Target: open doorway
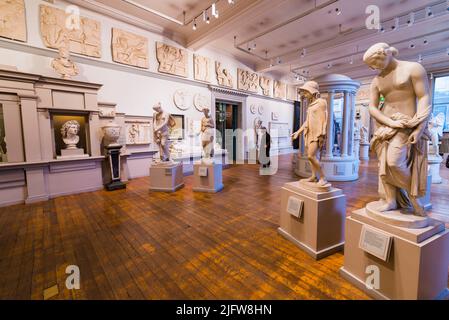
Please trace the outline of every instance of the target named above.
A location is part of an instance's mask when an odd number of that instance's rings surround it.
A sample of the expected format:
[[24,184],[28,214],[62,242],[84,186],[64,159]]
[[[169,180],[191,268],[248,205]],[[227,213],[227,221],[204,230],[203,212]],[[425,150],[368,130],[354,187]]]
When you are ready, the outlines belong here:
[[216,104],[216,117],[217,141],[221,148],[227,150],[228,154],[228,160],[232,160],[235,164],[238,159],[241,160],[238,156],[243,147],[243,137],[238,134],[239,130],[242,134],[241,127],[242,118],[241,115],[241,108],[239,104],[234,102],[218,101],[217,99]]

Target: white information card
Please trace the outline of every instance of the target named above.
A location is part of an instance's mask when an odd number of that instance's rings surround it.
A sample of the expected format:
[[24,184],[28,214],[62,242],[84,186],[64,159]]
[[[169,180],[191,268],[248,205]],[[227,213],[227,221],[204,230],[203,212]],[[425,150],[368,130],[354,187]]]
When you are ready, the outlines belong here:
[[289,213],[293,216],[300,218],[302,215],[304,203],[304,201],[295,197],[291,196],[288,200],[287,211]]
[[363,225],[360,238],[359,247],[366,252],[384,261],[388,261],[393,240],[393,236],[378,229]]

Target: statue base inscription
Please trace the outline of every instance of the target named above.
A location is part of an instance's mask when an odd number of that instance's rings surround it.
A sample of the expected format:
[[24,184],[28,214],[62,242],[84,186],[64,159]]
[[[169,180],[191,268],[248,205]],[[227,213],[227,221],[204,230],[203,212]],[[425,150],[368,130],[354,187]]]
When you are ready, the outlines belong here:
[[194,164],[194,174],[193,191],[197,192],[216,193],[222,191],[224,187],[222,180],[222,164],[214,163],[210,163],[198,162]]
[[281,192],[281,201],[280,224],[279,233],[287,239],[291,241],[315,259],[320,259],[342,250],[344,245],[344,226],[346,210],[346,198],[341,189],[332,188],[328,191],[324,192],[319,192],[307,189],[298,182],[292,182],[284,185]]
[[175,192],[183,187],[184,187],[183,166],[182,161],[181,163],[167,162],[161,162],[157,163],[153,163],[150,168],[150,191],[167,192]]
[[[380,299],[406,300],[429,299],[444,299],[449,297],[449,292],[447,288],[449,260],[449,232],[441,222],[431,219],[427,227],[418,229],[412,229],[399,227],[374,219],[370,216],[365,208],[353,212],[351,216],[346,219],[345,251],[344,265],[340,272],[343,277],[373,298]],[[391,246],[389,251],[383,251],[389,247],[382,247],[385,243],[377,240],[391,237]],[[370,237],[367,244],[366,229],[378,233],[379,237]],[[387,254],[381,258],[373,253],[377,252],[387,252]]]

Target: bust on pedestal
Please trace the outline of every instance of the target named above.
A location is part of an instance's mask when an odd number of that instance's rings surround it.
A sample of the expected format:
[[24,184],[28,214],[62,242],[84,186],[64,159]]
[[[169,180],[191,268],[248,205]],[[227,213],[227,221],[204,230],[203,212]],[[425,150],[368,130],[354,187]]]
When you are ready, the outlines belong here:
[[[399,51],[385,43],[378,43],[368,49],[363,59],[371,68],[379,70],[379,75],[373,81],[371,88],[370,114],[378,123],[372,142],[372,149],[376,151],[379,162],[379,175],[386,198],[368,204],[365,208],[353,212],[347,219],[346,228],[345,261],[341,272],[344,277],[371,296],[381,299],[437,299],[448,295],[449,233],[445,228],[444,223],[429,218],[426,214],[426,208],[421,200],[426,197],[428,178],[427,156],[428,120],[431,110],[429,88],[426,70],[419,63],[396,60]],[[367,268],[374,268],[379,271],[379,284],[374,286],[367,286]],[[383,109],[378,109],[381,94],[386,99]]]
[[184,186],[183,175],[183,167],[182,162],[178,163],[175,162],[170,159],[170,150],[169,129],[175,126],[176,123],[172,115],[162,109],[161,103],[157,103],[153,108],[154,111],[153,118],[154,141],[159,149],[159,159],[154,159],[152,164],[150,167],[150,190],[154,191],[169,192],[175,192]]
[[71,120],[64,123],[61,128],[61,134],[63,142],[66,144],[66,148],[61,150],[61,156],[57,156],[57,159],[67,159],[84,158],[88,158],[89,156],[88,154],[84,154],[84,149],[80,148],[77,148],[77,144],[78,144],[80,140],[79,136],[80,124],[75,120]]
[[122,145],[119,144],[118,141],[121,131],[121,127],[117,124],[112,121],[106,125],[102,128],[104,133],[104,142],[105,148],[107,155],[111,176],[111,182],[105,185],[108,191],[112,191],[126,188],[126,186],[121,180],[121,159],[120,157]]
[[282,189],[280,223],[279,233],[303,249],[310,255],[316,259],[320,259],[342,249],[344,245],[344,222],[346,210],[346,199],[341,189],[334,188],[327,181],[318,158],[326,139],[327,127],[327,102],[320,98],[319,87],[316,82],[308,81],[300,90],[301,94],[309,101],[306,120],[301,128],[292,135],[293,140],[299,138],[300,134],[304,133],[304,138],[307,149],[307,156],[311,166],[312,176],[307,179],[285,184]]
[[203,112],[204,116],[201,122],[202,159],[198,162],[194,163],[194,178],[193,191],[198,192],[206,192],[215,193],[220,191],[223,189],[222,174],[222,163],[215,163],[214,158],[214,148],[215,124],[210,115],[210,110],[204,107]]

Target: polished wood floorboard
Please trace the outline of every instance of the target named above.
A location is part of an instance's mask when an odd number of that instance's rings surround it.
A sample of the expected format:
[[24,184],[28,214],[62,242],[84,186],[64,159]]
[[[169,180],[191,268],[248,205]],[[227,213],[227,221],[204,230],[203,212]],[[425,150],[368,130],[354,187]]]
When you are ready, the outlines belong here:
[[[339,253],[319,261],[315,261],[291,243],[277,234],[280,202],[280,190],[283,184],[297,179],[292,172],[291,155],[280,157],[280,169],[276,176],[259,176],[257,165],[238,165],[224,171],[225,189],[219,194],[192,193],[192,177],[186,177],[186,187],[175,194],[154,193],[149,191],[148,177],[129,182],[128,189],[114,192],[101,191],[58,198],[44,203],[0,208],[0,299],[43,299],[43,290],[56,286],[60,292],[52,299],[368,299],[366,295],[339,276],[339,269],[343,263],[343,255]],[[376,162],[362,163],[360,181],[334,184],[345,191],[348,199],[348,213],[376,199],[377,185]],[[448,182],[432,186],[433,216],[449,221],[449,205]],[[79,265],[81,276],[81,290],[66,290],[66,267],[70,265]],[[449,170],[443,168],[443,176],[447,179]]]

